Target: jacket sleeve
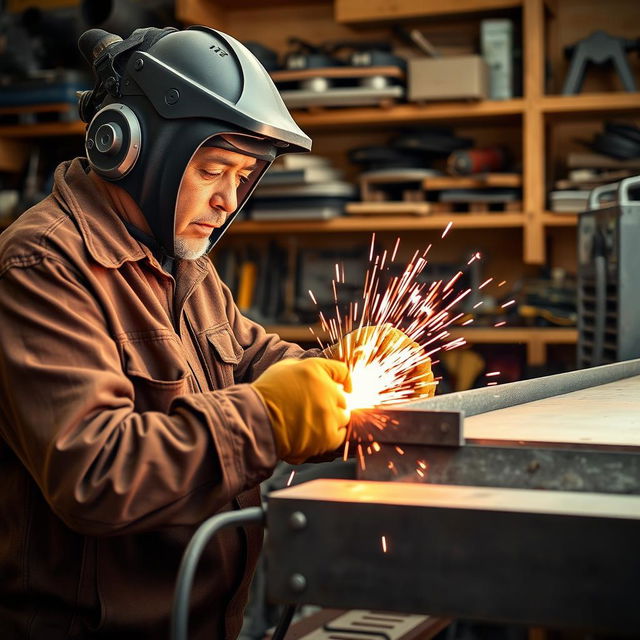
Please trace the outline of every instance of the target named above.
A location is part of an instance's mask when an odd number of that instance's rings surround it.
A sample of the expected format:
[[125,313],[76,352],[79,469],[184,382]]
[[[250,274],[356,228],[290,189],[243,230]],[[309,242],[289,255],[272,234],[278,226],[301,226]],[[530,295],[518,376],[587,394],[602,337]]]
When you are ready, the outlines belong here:
[[[267,333],[262,326],[243,315],[235,304],[232,294],[225,284],[219,281],[225,301],[226,311],[233,333],[243,350],[243,356],[235,371],[235,382],[250,382],[254,380],[272,364],[286,358],[295,358],[299,359],[320,356],[322,351],[318,348],[306,350],[296,344],[282,340],[277,334]],[[314,337],[309,333],[310,339]]]
[[180,396],[167,413],[134,411],[134,388],[123,370],[115,341],[111,337],[100,305],[79,276],[65,262],[45,255],[8,266],[0,275],[0,324],[2,335],[0,354],[0,437],[6,441],[31,474],[51,508],[71,528],[83,534],[102,535],[148,530],[162,526],[194,525],[217,512],[235,496],[269,477],[277,461],[268,417],[258,394],[246,383],[218,391]]

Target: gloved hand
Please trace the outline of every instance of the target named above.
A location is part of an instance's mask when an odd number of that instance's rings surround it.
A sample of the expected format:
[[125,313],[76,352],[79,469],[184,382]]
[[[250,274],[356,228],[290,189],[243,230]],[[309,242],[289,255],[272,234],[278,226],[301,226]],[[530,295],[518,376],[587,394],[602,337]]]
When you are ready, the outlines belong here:
[[344,441],[350,416],[346,408],[345,391],[350,392],[351,386],[348,367],[342,362],[320,358],[309,358],[304,360],[286,359],[271,366],[251,384],[264,400],[270,417],[279,458],[293,464],[298,464],[313,456],[337,449]]
[[[406,350],[408,356],[423,354],[423,348],[417,343],[411,339],[402,331],[388,324],[372,326],[364,326],[343,336],[339,342],[324,349],[323,354],[329,358],[352,363],[356,360],[365,357],[369,361],[376,359],[382,360],[394,352]],[[434,396],[436,385],[432,371],[430,358],[423,358],[414,366],[409,369],[404,379],[413,389],[416,396]]]

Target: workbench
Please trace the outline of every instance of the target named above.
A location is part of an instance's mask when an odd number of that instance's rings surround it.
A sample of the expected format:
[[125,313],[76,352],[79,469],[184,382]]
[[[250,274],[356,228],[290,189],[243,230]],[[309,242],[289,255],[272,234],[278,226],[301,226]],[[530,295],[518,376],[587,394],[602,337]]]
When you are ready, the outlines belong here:
[[314,604],[326,607],[419,613],[436,616],[640,636],[640,360],[526,381],[447,395],[391,409],[393,425],[375,434],[381,448],[359,464],[356,480],[319,479],[271,493],[267,510],[267,582],[270,596],[277,602]]

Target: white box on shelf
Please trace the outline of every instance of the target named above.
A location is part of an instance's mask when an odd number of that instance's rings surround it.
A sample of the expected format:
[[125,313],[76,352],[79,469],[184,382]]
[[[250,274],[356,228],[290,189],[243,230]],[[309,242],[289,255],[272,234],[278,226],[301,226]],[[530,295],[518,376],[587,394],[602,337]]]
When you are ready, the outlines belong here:
[[490,81],[490,99],[501,100],[513,98],[513,26],[511,20],[503,19],[489,19],[481,21],[481,50],[483,58],[489,67]]

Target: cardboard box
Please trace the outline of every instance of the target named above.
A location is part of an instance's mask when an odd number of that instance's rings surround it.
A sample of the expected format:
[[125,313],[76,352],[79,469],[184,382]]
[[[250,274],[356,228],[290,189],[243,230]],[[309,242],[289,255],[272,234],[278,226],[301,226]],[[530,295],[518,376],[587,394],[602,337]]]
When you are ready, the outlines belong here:
[[482,57],[478,55],[437,58],[410,59],[408,67],[408,100],[413,101],[452,100],[477,100],[486,99],[489,94],[489,69]]

